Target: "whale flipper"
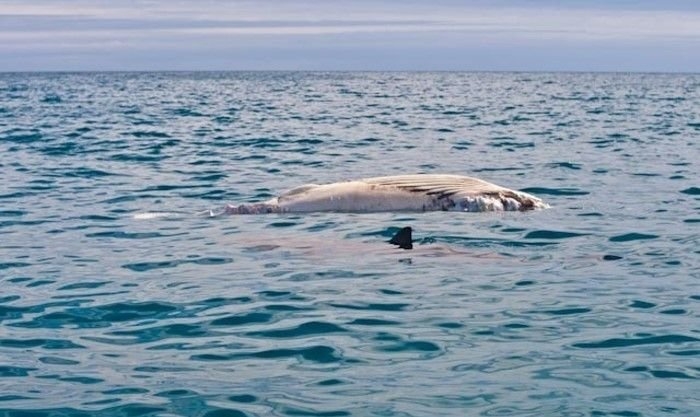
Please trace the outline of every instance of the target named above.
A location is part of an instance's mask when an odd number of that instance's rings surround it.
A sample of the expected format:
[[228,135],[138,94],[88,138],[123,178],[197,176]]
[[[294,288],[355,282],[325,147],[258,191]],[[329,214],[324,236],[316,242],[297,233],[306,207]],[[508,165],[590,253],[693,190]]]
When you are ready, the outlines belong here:
[[413,249],[412,228],[410,227],[404,227],[397,232],[389,241],[389,243],[396,245],[403,249]]

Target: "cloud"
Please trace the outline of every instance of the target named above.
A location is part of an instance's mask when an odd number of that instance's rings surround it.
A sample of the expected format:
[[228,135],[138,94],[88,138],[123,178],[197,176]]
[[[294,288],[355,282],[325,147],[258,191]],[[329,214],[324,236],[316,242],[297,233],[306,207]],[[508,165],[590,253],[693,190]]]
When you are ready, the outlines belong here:
[[[305,0],[291,2],[279,0],[235,1],[184,1],[28,0],[0,2],[0,53],[9,57],[8,62],[20,65],[19,54],[25,59],[34,52],[38,61],[50,62],[38,55],[84,54],[108,60],[111,52],[120,59],[112,64],[129,65],[137,69],[140,52],[178,51],[184,56],[192,54],[203,58],[201,51],[211,51],[213,61],[222,61],[215,54],[235,54],[251,57],[246,48],[256,48],[273,62],[274,54],[285,55],[283,47],[308,56],[307,63],[336,49],[337,53],[374,54],[382,47],[387,51],[422,52],[433,48],[446,54],[480,50],[485,46],[500,50],[511,48],[552,48],[552,54],[562,48],[635,48],[647,45],[647,51],[670,46],[697,50],[700,45],[700,11],[690,3],[685,7],[661,8],[657,2],[643,1],[634,9],[631,2],[574,1],[562,6],[553,1],[542,0],[525,3],[513,1],[461,1],[439,0],[427,2],[407,0],[402,2],[357,0],[352,2]],[[134,58],[130,61],[128,51],[133,51]]]

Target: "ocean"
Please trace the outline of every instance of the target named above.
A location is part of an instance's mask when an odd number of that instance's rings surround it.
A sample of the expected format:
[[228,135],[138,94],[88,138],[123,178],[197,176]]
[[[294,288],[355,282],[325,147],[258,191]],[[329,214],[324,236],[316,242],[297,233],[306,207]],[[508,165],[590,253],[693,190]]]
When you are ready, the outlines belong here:
[[[561,73],[197,72],[193,73],[2,73],[0,82],[0,415],[5,416],[552,416],[700,416],[700,74]],[[263,201],[297,185],[406,173],[446,173],[472,176],[536,195],[551,205],[550,209],[515,213],[322,213],[208,217],[205,213],[231,203]],[[404,225],[414,228],[415,249],[402,251],[385,242]]]

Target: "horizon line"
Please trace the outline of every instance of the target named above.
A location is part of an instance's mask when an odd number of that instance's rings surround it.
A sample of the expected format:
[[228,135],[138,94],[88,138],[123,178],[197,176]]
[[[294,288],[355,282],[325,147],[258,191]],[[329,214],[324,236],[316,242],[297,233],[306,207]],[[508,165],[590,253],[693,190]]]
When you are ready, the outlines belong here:
[[550,70],[543,69],[533,70],[523,70],[515,69],[511,70],[469,69],[388,69],[384,70],[374,69],[156,69],[101,69],[97,70],[85,69],[58,69],[36,70],[0,70],[0,74],[69,74],[92,73],[384,73],[519,73],[552,74],[639,74],[700,75],[700,71],[676,70],[667,71],[643,70]]

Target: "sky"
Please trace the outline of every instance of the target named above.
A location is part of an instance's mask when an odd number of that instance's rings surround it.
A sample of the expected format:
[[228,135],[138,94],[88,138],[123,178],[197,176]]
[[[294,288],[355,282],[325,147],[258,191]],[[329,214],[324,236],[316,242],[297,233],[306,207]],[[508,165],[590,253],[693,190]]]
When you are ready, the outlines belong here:
[[512,71],[589,71],[700,72],[700,0],[559,0],[351,0],[198,0],[0,0],[0,71],[189,70],[381,70]]

